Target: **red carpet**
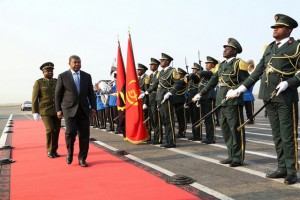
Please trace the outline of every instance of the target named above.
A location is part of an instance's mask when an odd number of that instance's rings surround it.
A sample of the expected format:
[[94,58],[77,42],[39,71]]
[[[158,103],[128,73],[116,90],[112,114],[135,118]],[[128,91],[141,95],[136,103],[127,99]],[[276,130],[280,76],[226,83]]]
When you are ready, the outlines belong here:
[[90,167],[85,168],[79,167],[77,159],[78,147],[78,143],[75,144],[75,153],[72,165],[67,165],[65,160],[67,152],[64,141],[64,130],[62,129],[60,134],[59,147],[60,158],[51,159],[46,156],[45,137],[45,130],[42,121],[36,122],[32,120],[20,121],[14,120],[14,129],[12,145],[16,147],[13,151],[12,158],[17,161],[11,165],[11,200],[16,200],[20,199],[25,200],[32,200],[39,199],[43,200],[64,199],[80,200],[95,199],[123,199],[130,199],[149,200],[157,199],[162,200],[166,199],[175,200],[175,199],[186,200],[199,199],[199,198],[173,185],[168,184],[163,180],[104,151],[91,144],[87,161]]

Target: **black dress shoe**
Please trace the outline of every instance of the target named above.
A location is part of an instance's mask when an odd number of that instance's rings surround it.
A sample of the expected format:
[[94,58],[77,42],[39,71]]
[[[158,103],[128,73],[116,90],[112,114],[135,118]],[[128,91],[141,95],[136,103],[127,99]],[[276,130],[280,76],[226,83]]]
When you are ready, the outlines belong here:
[[67,164],[71,164],[73,160],[73,156],[69,155],[67,155],[66,160]]
[[214,141],[211,141],[206,139],[202,141],[201,142],[201,143],[208,144],[212,144],[216,143],[214,139]]
[[51,153],[55,156],[53,157],[61,157],[59,156],[61,155],[56,152]]
[[242,163],[238,162],[234,162],[234,161],[230,163],[229,166],[230,167],[235,167],[242,166]]
[[154,141],[151,143],[154,145],[158,144],[162,144],[162,142]]
[[55,158],[55,156],[52,152],[48,152],[48,154],[47,154],[49,158]]
[[79,165],[82,167],[88,167],[88,163],[87,165],[86,161],[82,160],[79,160]]
[[175,148],[177,146],[174,144],[163,144],[165,145],[161,145],[161,147],[168,148]]
[[274,172],[266,175],[267,178],[273,178],[271,179],[281,178],[285,178],[287,176],[287,172],[284,170],[278,170]]
[[287,175],[285,178],[284,183],[288,185],[295,184],[297,181],[297,175]]
[[178,133],[177,138],[185,138],[185,135],[181,134],[179,134]]
[[219,162],[222,164],[231,164],[232,163],[232,159],[228,158]]

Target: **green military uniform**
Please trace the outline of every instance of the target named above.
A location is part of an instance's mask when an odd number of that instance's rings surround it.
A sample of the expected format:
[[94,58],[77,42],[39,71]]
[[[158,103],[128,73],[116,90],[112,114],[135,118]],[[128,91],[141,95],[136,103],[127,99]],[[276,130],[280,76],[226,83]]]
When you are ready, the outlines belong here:
[[[178,124],[178,135],[177,133],[178,138],[184,138],[185,136],[187,124],[186,119],[186,114],[185,110],[184,105],[186,101],[185,92],[186,94],[187,88],[186,80],[185,78],[181,78],[178,81],[181,86],[181,87],[178,92],[176,92],[172,100],[173,100],[173,103],[177,120]],[[180,75],[181,73],[183,77],[188,73],[183,70],[184,69],[178,68],[178,72]]]
[[[201,118],[213,110],[215,102],[216,94],[215,90],[216,89],[212,88],[210,90],[206,92],[204,96],[201,97],[199,101],[200,107],[200,118]],[[215,124],[214,115],[211,115],[205,119],[205,121],[206,139],[201,142],[208,144],[215,143]],[[214,72],[210,71],[203,71],[203,70],[199,72],[200,80],[200,82],[198,90],[200,92],[206,86],[208,82],[211,78]],[[216,65],[219,62],[213,58],[208,56],[206,64],[210,62]],[[200,133],[202,136],[202,123],[200,126]]]
[[[226,164],[231,164],[230,166],[234,166],[242,165],[244,160],[245,148],[245,130],[243,129],[237,132],[237,127],[244,123],[243,114],[243,95],[238,98],[232,99],[227,100],[220,108],[219,113],[219,118],[220,124],[222,131],[223,137],[227,147],[228,151],[228,158]],[[218,85],[218,91],[216,97],[216,106],[220,105],[221,103],[226,97],[228,90],[236,88],[246,79],[249,75],[246,62],[240,59],[233,57],[229,62],[225,61],[221,63],[217,72],[212,76],[210,80],[205,87],[201,90],[200,95],[203,96],[217,85]],[[228,43],[223,47],[229,46],[235,48],[238,54],[242,52],[242,48],[238,42],[238,41],[232,38],[229,38]]]
[[[58,147],[58,143],[59,135],[61,124],[61,120],[57,118],[57,114],[56,114],[54,102],[55,88],[57,79],[53,78],[49,79],[45,78],[42,78],[35,81],[33,88],[32,97],[32,113],[39,113],[41,116],[46,129],[47,149],[48,153],[56,153]],[[54,67],[53,63],[48,62],[43,64],[39,69],[43,70],[47,68],[52,68]]]
[[[198,73],[192,73],[188,75],[188,87],[187,92],[188,100],[187,98],[189,108],[192,125],[192,135],[194,135],[190,138],[188,139],[193,140],[202,140],[202,136],[200,133],[200,127],[196,127],[194,126],[196,122],[198,122],[200,118],[200,112],[199,107],[197,107],[195,103],[192,102],[192,98],[198,93],[198,89],[200,81],[200,77]],[[194,63],[192,69],[196,69],[199,72],[201,66],[197,63]]]
[[[157,105],[156,96],[157,92],[158,91],[154,90],[149,94],[149,104],[150,108],[149,111],[150,113],[149,114],[151,117],[151,126],[153,130],[153,139],[152,143],[155,144],[162,144],[162,130],[161,117],[159,113],[158,111],[157,113]],[[157,69],[156,71],[149,75],[150,80],[149,85],[149,87],[152,87],[158,77],[160,72]],[[150,65],[154,64],[155,65],[159,65],[160,63],[157,59],[153,58],[151,58],[151,60]]]
[[[272,93],[280,82],[284,81],[288,81],[288,88],[277,96],[276,95],[266,107],[267,114],[269,118],[275,147],[277,154],[278,170],[287,174],[296,176],[298,169],[298,144],[297,140],[298,134],[297,130],[298,124],[298,95],[297,88],[300,82],[299,77],[300,62],[300,42],[295,40],[292,38],[287,38],[287,41],[278,48],[278,47],[275,41],[269,44],[264,53],[263,56],[253,72],[247,80],[242,84],[248,88],[261,78],[260,90],[258,98],[266,101],[270,99]],[[287,16],[279,14],[275,16],[276,24],[272,28],[283,25],[293,28],[297,27],[291,19],[287,19]]]
[[[138,77],[139,82],[140,90],[144,92],[149,88],[150,78],[147,74],[144,73],[143,75]],[[148,118],[149,116],[149,98],[147,95],[144,99],[143,97],[143,114],[144,120]],[[145,125],[146,125],[147,132],[149,136],[149,141],[151,141],[151,127],[150,120],[148,120]],[[147,67],[142,64],[139,63],[138,66],[137,70],[142,70],[147,71],[148,69]]]
[[[175,129],[174,124],[173,104],[170,98],[175,95],[176,92],[179,91],[180,86],[179,86],[177,81],[175,80],[179,79],[179,77],[177,72],[175,68],[168,66],[166,67],[160,71],[159,76],[156,80],[154,84],[147,91],[149,94],[153,91],[157,90],[156,99],[159,110],[164,128],[166,139],[166,143],[163,147],[169,148],[176,147]],[[162,57],[161,60],[167,60],[171,62],[174,59],[172,58],[166,54],[162,53]],[[173,95],[163,103],[164,97],[169,91]]]

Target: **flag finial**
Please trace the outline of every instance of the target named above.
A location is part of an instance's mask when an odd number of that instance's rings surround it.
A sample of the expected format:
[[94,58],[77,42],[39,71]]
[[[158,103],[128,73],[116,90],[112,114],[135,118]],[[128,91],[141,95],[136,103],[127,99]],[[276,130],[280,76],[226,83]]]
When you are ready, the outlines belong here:
[[130,34],[130,26],[128,26],[128,34]]

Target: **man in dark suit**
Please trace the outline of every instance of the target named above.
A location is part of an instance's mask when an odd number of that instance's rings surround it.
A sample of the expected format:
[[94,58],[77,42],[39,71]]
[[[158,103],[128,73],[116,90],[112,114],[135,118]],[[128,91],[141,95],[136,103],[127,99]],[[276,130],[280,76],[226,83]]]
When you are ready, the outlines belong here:
[[87,157],[89,146],[89,138],[90,134],[89,125],[89,106],[91,106],[91,115],[94,116],[96,115],[96,111],[95,94],[93,89],[92,80],[90,74],[80,70],[81,66],[81,60],[77,55],[72,55],[69,60],[70,69],[60,74],[59,74],[56,86],[55,93],[55,100],[57,115],[60,120],[63,116],[65,120],[66,130],[65,137],[68,153],[66,160],[67,164],[71,164],[73,160],[74,144],[76,138],[77,132],[79,136],[79,156],[78,154],[79,164],[83,167],[87,167],[86,159]]

